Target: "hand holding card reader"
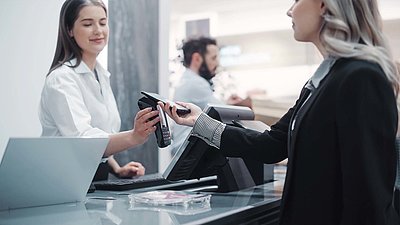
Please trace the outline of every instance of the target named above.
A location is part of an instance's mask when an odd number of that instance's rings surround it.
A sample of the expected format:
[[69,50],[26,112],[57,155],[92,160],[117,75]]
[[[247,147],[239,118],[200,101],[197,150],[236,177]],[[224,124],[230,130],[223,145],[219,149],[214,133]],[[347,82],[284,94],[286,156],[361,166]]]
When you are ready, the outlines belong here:
[[[161,129],[161,133],[160,131],[162,137],[160,141],[158,137],[157,136],[157,141],[159,146],[160,147],[164,146],[165,147],[171,144],[171,136],[167,120],[166,115],[166,114],[158,104],[157,107],[157,108],[159,111],[160,122],[159,123]],[[156,134],[157,135],[157,131]]]
[[141,93],[150,99],[157,103],[158,102],[160,101],[164,103],[164,104],[168,102],[171,106],[170,108],[171,110],[173,106],[176,106],[177,108],[177,114],[180,116],[182,116],[191,112],[191,110],[184,107],[166,99],[160,95],[159,94],[142,91]]
[[171,144],[171,137],[167,120],[166,115],[166,113],[158,106],[156,102],[146,97],[141,97],[143,98],[139,99],[138,104],[139,108],[142,109],[150,107],[153,109],[151,110],[156,110],[156,108],[159,112],[160,122],[156,124],[156,129],[155,133],[157,141],[157,145],[161,148],[167,147],[167,146]]

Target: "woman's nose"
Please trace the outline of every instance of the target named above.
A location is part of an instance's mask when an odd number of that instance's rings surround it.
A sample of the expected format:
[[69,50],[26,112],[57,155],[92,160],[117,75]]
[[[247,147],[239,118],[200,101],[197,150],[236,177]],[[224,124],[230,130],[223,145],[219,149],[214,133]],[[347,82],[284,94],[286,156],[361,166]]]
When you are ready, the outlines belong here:
[[101,32],[101,27],[99,25],[95,25],[94,28],[93,33],[96,34],[100,34]]
[[292,17],[292,13],[293,5],[288,9],[287,14],[287,16]]
[[287,12],[287,16],[292,17],[292,10],[290,8]]

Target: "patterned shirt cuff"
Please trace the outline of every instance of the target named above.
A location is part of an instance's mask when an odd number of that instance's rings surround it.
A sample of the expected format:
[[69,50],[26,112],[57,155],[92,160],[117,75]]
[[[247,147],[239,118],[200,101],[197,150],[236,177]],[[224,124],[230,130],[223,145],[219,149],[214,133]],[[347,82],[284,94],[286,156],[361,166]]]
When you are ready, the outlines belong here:
[[194,126],[192,135],[200,138],[206,142],[208,144],[219,149],[220,147],[222,133],[225,129],[226,125],[218,121],[213,119],[204,113],[201,113],[201,114],[196,121]]

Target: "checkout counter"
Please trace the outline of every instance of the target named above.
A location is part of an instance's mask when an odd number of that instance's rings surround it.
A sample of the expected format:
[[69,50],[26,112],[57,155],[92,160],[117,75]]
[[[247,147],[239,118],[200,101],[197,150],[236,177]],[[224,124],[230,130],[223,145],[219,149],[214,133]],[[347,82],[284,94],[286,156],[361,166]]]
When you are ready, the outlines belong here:
[[226,193],[216,193],[210,192],[211,196],[210,204],[202,207],[197,207],[180,208],[176,206],[154,206],[138,207],[130,203],[129,194],[151,191],[157,189],[169,189],[168,185],[133,190],[121,192],[105,191],[97,191],[87,194],[87,202],[66,204],[10,210],[0,212],[0,224],[5,225],[20,225],[33,224],[50,225],[61,224],[65,225],[69,224],[82,225],[122,225],[127,224],[150,225],[170,225],[193,224],[258,224],[277,224],[279,216],[279,208],[281,196],[283,188],[283,180],[278,180],[238,191]]
[[[127,224],[150,225],[212,224],[278,224],[280,203],[283,187],[284,177],[277,176],[272,165],[265,167],[261,162],[260,165],[237,159],[231,158],[229,160],[217,151],[206,151],[210,146],[199,139],[190,136],[174,157],[166,171],[164,177],[171,181],[187,181],[160,186],[156,186],[126,191],[103,191],[97,190],[93,193],[88,194],[85,202],[19,209],[4,211],[0,211],[0,225],[18,225],[35,224],[48,225],[61,224],[120,225]],[[182,190],[197,193],[206,193],[211,195],[207,204],[186,206],[178,205],[167,205],[135,204],[130,201],[130,194],[148,192],[156,190]],[[225,106],[209,106],[208,114],[214,118],[230,121],[234,119],[254,119],[254,113],[247,108],[239,108]],[[209,184],[203,180],[214,175],[220,179],[212,184],[219,183],[217,192],[215,187],[210,189]],[[203,177],[199,180],[193,179]]]

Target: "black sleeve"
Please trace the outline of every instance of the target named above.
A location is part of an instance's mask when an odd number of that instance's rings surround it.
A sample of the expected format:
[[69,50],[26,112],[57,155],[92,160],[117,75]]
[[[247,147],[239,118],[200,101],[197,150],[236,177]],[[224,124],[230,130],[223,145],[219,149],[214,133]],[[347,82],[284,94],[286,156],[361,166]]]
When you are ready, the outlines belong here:
[[341,224],[385,224],[385,209],[389,209],[391,205],[395,174],[396,159],[395,146],[395,137],[397,126],[397,109],[393,90],[382,71],[371,66],[367,67],[363,66],[353,70],[346,75],[339,87],[338,94],[335,102],[338,140],[338,146],[340,157],[340,166],[342,177],[343,204]]

